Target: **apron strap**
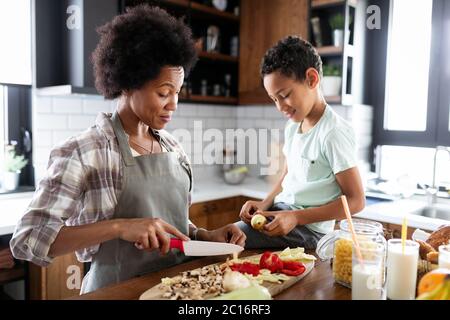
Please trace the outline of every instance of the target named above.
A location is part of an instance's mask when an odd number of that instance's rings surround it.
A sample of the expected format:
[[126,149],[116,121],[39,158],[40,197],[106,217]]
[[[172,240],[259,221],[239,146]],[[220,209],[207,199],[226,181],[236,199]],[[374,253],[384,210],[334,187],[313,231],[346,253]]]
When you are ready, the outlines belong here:
[[155,138],[157,139],[161,146],[167,150],[167,152],[174,152],[174,151],[171,145],[160,135],[159,131],[152,128],[149,128],[149,129]]
[[123,158],[126,166],[132,166],[136,164],[134,157],[132,155],[128,142],[128,138],[123,128],[122,124],[118,115],[117,111],[115,112],[114,112],[111,118],[112,122],[113,129],[118,140],[119,148]]

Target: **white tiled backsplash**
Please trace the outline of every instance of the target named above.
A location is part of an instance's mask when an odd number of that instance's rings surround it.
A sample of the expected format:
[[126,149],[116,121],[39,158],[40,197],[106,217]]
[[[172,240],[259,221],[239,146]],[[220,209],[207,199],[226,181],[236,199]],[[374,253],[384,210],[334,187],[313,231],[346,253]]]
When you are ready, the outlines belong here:
[[[35,180],[39,181],[45,173],[50,151],[55,145],[93,125],[97,114],[101,112],[113,112],[116,106],[116,101],[108,101],[99,96],[78,96],[56,97],[38,96],[34,94],[33,99],[33,116],[34,152]],[[241,129],[257,128],[280,129],[280,138],[283,139],[283,129],[286,121],[275,107],[265,106],[227,106],[188,104],[180,103],[174,118],[166,129],[171,132],[176,129],[188,129],[193,137],[194,121],[201,120],[203,130],[210,128],[220,129],[224,134],[225,129],[243,128]],[[355,129],[359,145],[358,155],[360,159],[366,162],[368,159],[371,140],[372,116],[371,108],[364,106],[349,107],[345,106],[333,106],[334,110],[351,122]],[[220,166],[194,164],[194,174],[196,179],[220,174]],[[203,143],[200,141],[181,141],[187,151],[192,150],[188,154],[192,160],[195,155],[195,143]],[[255,170],[251,170],[253,175],[257,174]],[[190,143],[190,148],[185,145]]]

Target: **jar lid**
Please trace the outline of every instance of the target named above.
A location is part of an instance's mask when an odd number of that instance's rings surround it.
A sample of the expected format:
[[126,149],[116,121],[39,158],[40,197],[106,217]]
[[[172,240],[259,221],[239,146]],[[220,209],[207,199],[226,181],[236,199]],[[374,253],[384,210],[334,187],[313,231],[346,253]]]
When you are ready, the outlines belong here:
[[[352,219],[354,229],[357,234],[366,235],[375,235],[383,232],[383,227],[381,223],[373,221],[362,219]],[[349,224],[348,223],[347,219],[340,221],[340,229],[343,231],[350,232]]]

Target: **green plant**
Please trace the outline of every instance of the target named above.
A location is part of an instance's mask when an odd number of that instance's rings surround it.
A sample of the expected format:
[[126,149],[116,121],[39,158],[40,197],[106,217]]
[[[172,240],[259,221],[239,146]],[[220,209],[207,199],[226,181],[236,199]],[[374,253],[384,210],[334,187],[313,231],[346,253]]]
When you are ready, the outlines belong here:
[[330,64],[328,65],[323,65],[323,76],[341,76],[341,71],[339,66],[338,65]]
[[330,25],[332,30],[343,30],[345,25],[345,18],[343,14],[339,13],[334,15],[330,18],[329,23]]
[[4,163],[4,169],[8,172],[16,172],[20,171],[25,167],[28,162],[28,160],[22,155],[17,155],[15,151],[15,147],[12,145],[7,145],[5,149],[6,149]]

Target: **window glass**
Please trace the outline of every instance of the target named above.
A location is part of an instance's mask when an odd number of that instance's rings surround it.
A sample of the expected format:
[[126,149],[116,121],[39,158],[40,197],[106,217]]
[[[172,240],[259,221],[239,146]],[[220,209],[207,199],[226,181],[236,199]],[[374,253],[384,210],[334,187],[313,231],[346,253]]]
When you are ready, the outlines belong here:
[[[429,148],[408,147],[400,146],[381,146],[380,178],[388,180],[398,180],[407,177],[416,183],[432,185],[433,167],[435,148]],[[436,169],[436,184],[450,186],[450,160],[449,155],[445,152],[440,152],[437,154]]]
[[390,29],[389,35],[386,80],[386,87],[384,127],[386,130],[415,131],[426,131],[429,74],[432,20],[432,0],[421,0],[412,4],[410,0],[396,0],[392,1]]
[[1,0],[0,5],[0,83],[17,84],[30,85],[32,81],[31,70],[31,5],[30,0]]

